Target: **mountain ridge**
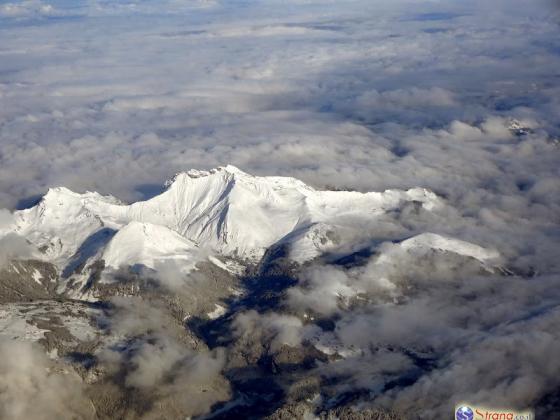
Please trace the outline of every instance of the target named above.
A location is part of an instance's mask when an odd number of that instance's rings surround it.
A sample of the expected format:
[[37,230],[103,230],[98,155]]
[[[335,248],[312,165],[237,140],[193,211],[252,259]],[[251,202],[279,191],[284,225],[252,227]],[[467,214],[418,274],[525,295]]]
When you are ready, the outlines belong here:
[[[76,193],[64,187],[51,188],[35,207],[14,212],[14,224],[7,230],[19,234],[40,251],[35,257],[53,263],[72,284],[86,284],[89,267],[102,260],[106,270],[116,270],[122,267],[138,265],[153,268],[160,263],[172,260],[186,273],[211,256],[257,263],[269,248],[279,245],[288,246],[288,258],[300,264],[313,259],[344,244],[366,240],[385,223],[388,215],[412,206],[431,215],[445,206],[444,201],[431,191],[421,188],[380,192],[326,191],[317,190],[294,178],[252,176],[231,165],[204,171],[194,169],[178,173],[166,182],[166,191],[148,200],[127,204],[111,196],[104,196],[96,192]],[[442,244],[446,239],[431,241]]]

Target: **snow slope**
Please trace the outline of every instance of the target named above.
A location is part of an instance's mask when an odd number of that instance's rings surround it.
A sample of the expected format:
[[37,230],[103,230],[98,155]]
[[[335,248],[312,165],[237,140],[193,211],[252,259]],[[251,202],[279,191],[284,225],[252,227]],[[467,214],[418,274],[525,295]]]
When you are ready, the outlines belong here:
[[468,242],[431,233],[423,233],[386,248],[377,259],[378,264],[390,263],[397,263],[402,254],[407,254],[416,258],[425,258],[431,251],[437,251],[455,254],[464,257],[469,257],[477,260],[482,264],[490,263],[498,259],[500,255],[496,250],[488,249],[479,246]]
[[123,266],[139,263],[154,269],[157,261],[170,259],[177,260],[184,260],[192,266],[197,259],[198,247],[191,241],[164,226],[150,224],[133,221],[128,224],[118,231],[106,247],[102,255],[105,265],[116,269]]

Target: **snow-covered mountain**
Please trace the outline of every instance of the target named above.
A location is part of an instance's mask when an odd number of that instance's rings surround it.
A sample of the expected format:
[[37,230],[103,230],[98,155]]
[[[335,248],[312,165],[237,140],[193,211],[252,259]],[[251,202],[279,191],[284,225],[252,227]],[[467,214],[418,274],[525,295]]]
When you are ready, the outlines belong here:
[[[439,311],[439,301],[426,313],[424,301],[414,304],[416,296],[426,290],[427,296],[473,283],[467,290],[468,298],[486,280],[503,273],[498,252],[450,235],[441,219],[457,213],[446,201],[427,189],[389,190],[383,192],[319,191],[293,178],[252,176],[230,165],[206,171],[193,170],[175,175],[165,186],[165,192],[148,200],[129,204],[94,192],[76,193],[64,188],[51,188],[37,205],[5,217],[0,229],[0,248],[6,243],[12,250],[0,265],[0,338],[45,345],[49,356],[45,366],[65,366],[93,395],[84,408],[98,410],[102,418],[121,418],[125,410],[136,411],[137,395],[155,394],[159,409],[169,417],[184,417],[197,412],[177,404],[187,395],[196,399],[211,396],[205,410],[209,412],[217,401],[225,403],[214,410],[225,418],[264,418],[258,408],[273,395],[261,383],[292,383],[298,391],[280,404],[290,408],[304,396],[309,405],[324,388],[331,401],[347,395],[345,381],[314,382],[313,378],[356,368],[371,376],[370,341],[361,338],[372,324],[390,339],[400,334],[398,326],[416,322],[416,317]],[[429,345],[416,348],[400,337],[407,354],[432,354]],[[393,354],[398,346],[380,340],[375,355]],[[403,378],[411,372],[406,361]]]
[[[55,264],[64,279],[71,279],[74,284],[84,284],[94,263],[110,270],[137,265],[154,268],[158,263],[173,260],[188,272],[199,262],[216,256],[254,264],[273,246],[286,246],[289,259],[302,263],[345,245],[350,241],[366,239],[387,214],[413,205],[431,213],[445,204],[434,193],[422,188],[363,193],[346,191],[318,191],[293,178],[252,176],[231,165],[205,171],[191,170],[177,175],[166,183],[166,190],[154,198],[128,205],[115,198],[90,192],[79,194],[64,188],[52,188],[35,207],[15,212],[13,224],[3,231],[23,235],[36,249],[36,258]],[[429,240],[408,241],[406,247],[432,247],[456,253],[457,244],[433,234]],[[483,251],[477,249],[475,259]]]

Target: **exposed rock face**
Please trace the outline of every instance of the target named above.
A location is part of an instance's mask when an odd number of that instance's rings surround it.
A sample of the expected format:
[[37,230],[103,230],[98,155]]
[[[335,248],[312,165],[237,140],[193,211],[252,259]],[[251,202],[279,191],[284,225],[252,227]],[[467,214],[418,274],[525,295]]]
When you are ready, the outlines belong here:
[[21,261],[12,261],[5,266],[0,268],[0,303],[32,301],[32,300],[52,298],[56,295],[55,291],[58,278],[56,267],[49,263],[35,260],[25,260]]
[[350,407],[341,407],[334,409],[321,412],[317,414],[313,414],[309,404],[301,403],[288,405],[276,411],[265,419],[270,420],[288,420],[292,419],[305,420],[309,419],[330,420],[404,420],[405,417],[396,413],[381,410],[363,409],[362,410]]
[[[2,273],[1,282],[0,341],[34,342],[42,347],[60,369],[67,369],[79,383],[81,401],[75,403],[87,406],[88,411],[61,412],[61,418],[90,418],[111,419],[116,418],[141,419],[178,418],[206,413],[214,404],[231,398],[230,384],[220,373],[224,355],[215,355],[200,338],[190,330],[185,322],[191,317],[205,319],[216,303],[228,298],[236,282],[229,273],[211,264],[204,264],[195,272],[187,290],[179,293],[159,287],[156,280],[134,273],[123,272],[119,282],[108,285],[92,283],[91,289],[100,300],[95,303],[75,301],[55,293],[57,276],[55,269],[49,264],[33,261],[14,261]],[[158,374],[158,363],[164,363],[162,377],[152,383],[148,380],[130,380],[140,375]],[[39,282],[37,271],[43,274],[44,282]]]

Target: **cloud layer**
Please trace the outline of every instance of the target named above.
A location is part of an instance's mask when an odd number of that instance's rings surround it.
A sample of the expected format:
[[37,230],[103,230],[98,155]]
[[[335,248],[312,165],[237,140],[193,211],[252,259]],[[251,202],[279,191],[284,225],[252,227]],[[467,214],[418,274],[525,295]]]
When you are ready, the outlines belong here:
[[[290,15],[275,3],[250,2],[242,14],[236,3],[212,3],[185,14],[181,6],[197,2],[158,2],[158,12],[151,16],[153,2],[128,2],[127,13],[139,16],[132,22],[115,9],[114,2],[95,2],[95,6],[77,5],[78,16],[35,21],[32,17],[18,24],[6,17],[0,23],[2,34],[0,101],[1,205],[12,209],[21,200],[40,194],[49,186],[62,185],[79,190],[94,189],[130,200],[139,199],[177,170],[231,163],[249,172],[292,174],[316,185],[363,189],[421,185],[453,191],[459,185],[471,188],[500,173],[504,179],[521,168],[499,168],[499,162],[514,155],[523,166],[549,153],[548,137],[558,135],[554,117],[559,109],[553,71],[559,64],[556,21],[539,18],[548,12],[545,5],[534,7],[530,17],[518,17],[515,8],[498,4],[488,12],[473,4],[460,6],[452,2],[420,3],[354,2],[320,7],[323,13],[317,17],[318,5],[313,2],[298,4]],[[537,128],[533,138],[515,142],[495,118],[515,117]],[[479,125],[489,118],[495,126],[490,139]],[[17,2],[12,6],[23,9],[38,6],[39,2]],[[55,9],[70,12],[72,8],[62,1]],[[462,141],[485,136],[484,144]],[[454,163],[479,161],[476,167]],[[442,152],[442,143],[450,143],[448,151]]]

